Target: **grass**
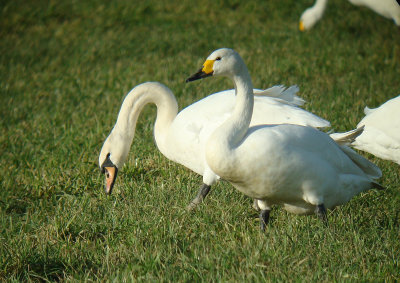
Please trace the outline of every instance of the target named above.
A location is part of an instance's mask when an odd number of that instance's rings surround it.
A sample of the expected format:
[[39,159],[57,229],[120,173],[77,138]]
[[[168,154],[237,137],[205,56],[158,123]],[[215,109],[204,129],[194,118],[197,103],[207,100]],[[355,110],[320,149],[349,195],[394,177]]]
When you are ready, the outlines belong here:
[[400,34],[394,24],[367,9],[354,7],[345,1],[333,1],[321,22],[310,32],[300,33],[297,29],[299,15],[312,1],[161,1],[15,1],[1,1],[0,39],[0,140],[2,173],[0,179],[0,279],[8,281],[232,281],[400,281],[399,242],[400,173],[398,165],[364,154],[381,167],[383,172],[382,182],[387,191],[371,191],[356,197],[347,204],[329,213],[329,228],[323,228],[317,218],[292,215],[278,208],[273,211],[272,222],[265,234],[259,233],[257,215],[251,208],[251,201],[225,182],[216,185],[205,204],[194,213],[187,213],[184,208],[195,195],[202,180],[199,176],[163,157],[154,146],[152,134],[156,108],[147,106],[139,120],[130,158],[120,174],[113,195],[106,197],[102,191],[103,179],[98,170],[97,157],[102,144],[112,127],[124,95],[134,86],[144,81],[159,81],[170,87],[177,96],[180,107],[186,106],[210,93],[232,87],[228,80],[216,79],[186,85],[183,81],[196,70],[211,51],[220,47],[235,48],[247,63],[256,88],[265,88],[275,84],[299,84],[307,109],[331,121],[335,129],[341,131],[352,129],[363,116],[364,105],[375,107],[400,93]]

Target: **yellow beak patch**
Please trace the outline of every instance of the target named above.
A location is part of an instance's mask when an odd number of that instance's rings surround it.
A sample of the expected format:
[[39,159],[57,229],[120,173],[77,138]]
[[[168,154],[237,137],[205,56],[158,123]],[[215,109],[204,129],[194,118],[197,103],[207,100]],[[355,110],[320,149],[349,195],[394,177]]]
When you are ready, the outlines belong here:
[[299,30],[301,31],[305,31],[305,29],[303,21],[300,21],[299,26]]
[[204,64],[203,65],[202,71],[207,74],[209,74],[213,72],[213,65],[215,61],[216,60],[206,60]]

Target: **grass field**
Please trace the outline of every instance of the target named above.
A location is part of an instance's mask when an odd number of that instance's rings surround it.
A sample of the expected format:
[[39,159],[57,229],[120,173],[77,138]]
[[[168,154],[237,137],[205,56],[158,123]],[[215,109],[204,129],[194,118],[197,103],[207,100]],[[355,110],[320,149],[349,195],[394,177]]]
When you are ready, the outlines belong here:
[[392,22],[366,9],[354,7],[346,1],[331,1],[325,16],[311,32],[299,33],[298,16],[314,1],[240,1],[236,0],[174,1],[28,1],[0,1],[0,110],[1,184],[0,197],[0,281],[137,281],[168,282],[227,281],[231,282],[296,281],[400,281],[400,173],[398,165],[363,154],[382,168],[383,176],[380,182],[387,187],[387,191],[370,191],[356,197],[346,205],[329,212],[329,227],[323,227],[317,218],[292,215],[279,208],[272,212],[272,221],[265,234],[259,232],[257,214],[251,207],[251,200],[235,190],[230,184],[222,182],[215,186],[204,204],[193,213],[186,212],[185,207],[197,192],[201,177],[161,155],[153,143],[152,132],[155,115],[155,107],[146,107],[140,118],[129,160],[121,171],[112,196],[104,196],[102,187],[104,181],[98,169],[97,160],[102,144],[115,122],[123,97],[133,86],[146,81],[160,81],[173,90],[181,108],[211,93],[233,87],[227,79],[217,79],[185,84],[185,79],[199,68],[208,54],[218,47],[232,47],[241,54],[248,66],[255,88],[266,88],[275,84],[299,85],[302,97],[308,101],[307,109],[331,121],[335,131],[351,130],[362,117],[364,106],[375,107],[400,93],[400,32]]

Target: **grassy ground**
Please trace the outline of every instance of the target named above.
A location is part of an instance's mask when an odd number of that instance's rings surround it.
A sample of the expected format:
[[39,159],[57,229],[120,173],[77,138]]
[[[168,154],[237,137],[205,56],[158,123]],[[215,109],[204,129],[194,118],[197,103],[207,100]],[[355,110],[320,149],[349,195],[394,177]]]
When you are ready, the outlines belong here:
[[329,281],[336,280],[399,281],[400,221],[400,174],[398,165],[366,155],[382,168],[385,191],[371,191],[356,197],[346,205],[329,212],[330,227],[323,228],[317,218],[292,215],[278,208],[273,211],[273,219],[265,234],[259,233],[257,215],[250,206],[251,201],[225,182],[215,186],[206,203],[194,213],[187,213],[184,208],[196,193],[201,181],[199,176],[163,157],[154,146],[152,135],[155,107],[147,107],[140,118],[130,158],[120,174],[113,195],[106,198],[102,191],[103,177],[99,174],[97,159],[102,143],[113,126],[124,95],[134,86],[144,81],[160,81],[174,90],[181,108],[210,93],[232,87],[228,80],[216,79],[187,85],[183,81],[197,69],[211,51],[220,47],[232,47],[240,53],[248,65],[255,87],[265,88],[275,84],[299,84],[303,98],[309,101],[306,108],[329,120],[336,130],[351,130],[362,117],[364,105],[375,107],[400,93],[400,33],[393,23],[368,10],[353,7],[346,1],[332,1],[324,18],[311,32],[301,33],[297,30],[299,15],[312,1],[162,1],[14,1],[1,1],[0,9],[0,127],[1,167],[0,186],[0,279],[13,281],[96,280],[193,281]]

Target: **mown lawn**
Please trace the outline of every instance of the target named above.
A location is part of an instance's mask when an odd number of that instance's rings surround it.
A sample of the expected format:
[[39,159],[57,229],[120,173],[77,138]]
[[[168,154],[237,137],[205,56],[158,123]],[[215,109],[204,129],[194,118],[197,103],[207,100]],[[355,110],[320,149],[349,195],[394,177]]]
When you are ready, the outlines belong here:
[[264,235],[259,231],[257,214],[251,207],[251,201],[227,183],[216,184],[206,203],[190,214],[184,209],[197,192],[201,177],[161,155],[154,145],[152,135],[155,107],[147,107],[140,117],[130,158],[120,173],[112,196],[104,196],[102,186],[104,181],[98,169],[97,158],[103,142],[114,124],[122,99],[131,88],[144,81],[160,81],[173,90],[181,108],[211,93],[233,87],[227,79],[206,80],[201,83],[184,84],[185,79],[200,67],[206,56],[217,47],[232,47],[241,54],[248,66],[255,88],[266,88],[275,84],[299,85],[302,97],[308,101],[307,109],[331,121],[335,131],[351,130],[362,117],[364,106],[375,107],[400,93],[400,32],[392,22],[366,9],[351,6],[347,1],[331,1],[325,16],[311,32],[301,33],[297,30],[300,13],[312,4],[312,0],[290,1],[123,1],[28,1],[0,1],[0,132],[0,169],[0,279],[10,281],[168,281],[172,282],[223,281],[235,282],[288,281],[400,281],[400,171],[398,165],[364,154],[382,168],[383,176],[380,182],[387,187],[387,191],[370,191],[356,197],[346,205],[329,212],[329,227],[324,227],[317,218],[292,215],[279,208],[273,210],[272,221]]

